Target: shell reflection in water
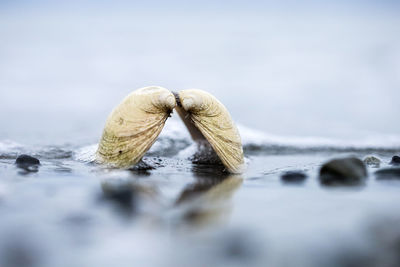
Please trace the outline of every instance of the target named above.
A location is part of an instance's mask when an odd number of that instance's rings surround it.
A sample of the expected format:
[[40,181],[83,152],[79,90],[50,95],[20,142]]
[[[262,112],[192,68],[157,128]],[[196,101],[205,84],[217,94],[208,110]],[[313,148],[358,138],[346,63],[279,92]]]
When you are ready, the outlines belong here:
[[125,168],[130,167],[139,162],[140,160],[153,144],[160,133],[166,121],[176,104],[175,96],[165,88],[154,86],[139,89],[128,95],[112,112],[109,116],[106,122],[96,155],[96,162],[106,164],[111,167]]
[[230,216],[229,216],[232,210],[232,198],[235,192],[239,189],[242,184],[243,180],[240,176],[234,175],[229,175],[228,177],[221,179],[214,179],[206,181],[207,183],[201,182],[200,180],[195,184],[189,185],[182,192],[176,202],[176,205],[182,210],[182,223],[192,226],[205,226],[212,225],[215,223],[225,222]]
[[[150,180],[143,181],[139,181],[135,179],[121,179],[109,178],[101,182],[101,186],[100,203],[108,203],[111,209],[117,212],[125,218],[133,216],[146,224],[146,227],[155,227],[157,228],[166,226],[179,228],[184,227],[204,227],[213,226],[220,223],[225,223],[230,217],[233,205],[232,198],[241,186],[243,181],[242,177],[235,175],[228,175],[223,178],[216,177],[202,178],[198,177],[194,183],[186,185],[178,195],[170,198],[160,190],[158,183]],[[168,204],[168,200],[172,200],[172,206]]]
[[204,91],[195,89],[180,91],[177,98],[177,110],[192,136],[193,139],[200,142],[204,140],[208,141],[211,146],[228,171],[232,173],[239,173],[243,172],[244,166],[244,161],[243,150],[239,133],[229,113],[223,104],[217,100],[214,96]]

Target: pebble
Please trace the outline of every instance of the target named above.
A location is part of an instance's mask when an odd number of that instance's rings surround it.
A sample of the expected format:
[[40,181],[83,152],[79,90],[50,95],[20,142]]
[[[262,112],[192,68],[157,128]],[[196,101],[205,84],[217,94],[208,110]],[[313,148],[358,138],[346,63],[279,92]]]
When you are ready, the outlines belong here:
[[37,172],[40,164],[40,162],[37,158],[27,155],[23,154],[19,156],[18,156],[15,162],[15,163],[19,169],[20,168],[27,172]]
[[156,169],[156,167],[159,167],[160,163],[158,162],[146,162],[142,160],[140,161],[135,165],[128,169],[130,171],[138,175],[147,176],[151,174],[151,172],[149,171]]
[[374,156],[368,156],[366,157],[365,157],[363,161],[366,165],[371,167],[374,168],[379,168],[381,163],[381,160],[378,158]]
[[307,176],[304,172],[300,171],[287,171],[281,175],[281,180],[285,183],[301,183],[305,181],[307,177]]
[[380,180],[384,180],[399,179],[400,181],[400,168],[383,168],[385,169],[381,169],[375,172],[376,178]]
[[40,163],[40,161],[38,159],[28,155],[23,154],[19,156],[18,156],[15,163],[18,165],[39,165]]
[[334,159],[326,163],[321,167],[320,172],[319,178],[320,182],[324,185],[358,185],[362,183],[366,179],[367,175],[367,170],[365,164],[360,159],[353,157]]
[[393,165],[400,165],[400,157],[396,155],[394,156],[393,156],[391,161],[390,164]]

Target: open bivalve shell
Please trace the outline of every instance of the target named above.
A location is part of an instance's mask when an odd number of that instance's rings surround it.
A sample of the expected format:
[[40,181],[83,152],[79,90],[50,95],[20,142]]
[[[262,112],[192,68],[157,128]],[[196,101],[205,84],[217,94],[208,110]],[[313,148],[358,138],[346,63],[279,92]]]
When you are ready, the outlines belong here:
[[100,163],[106,164],[111,167],[125,168],[130,167],[139,162],[143,156],[150,148],[156,140],[170,114],[176,105],[175,97],[170,91],[164,88],[155,86],[140,88],[128,95],[110,114],[106,122],[96,155],[96,161]]
[[243,150],[240,135],[229,113],[223,104],[212,95],[204,91],[195,89],[184,90],[179,92],[178,97],[177,110],[195,141],[200,141],[203,139],[207,140],[222,162],[229,172],[234,173],[239,173],[243,172],[244,166],[244,161]]

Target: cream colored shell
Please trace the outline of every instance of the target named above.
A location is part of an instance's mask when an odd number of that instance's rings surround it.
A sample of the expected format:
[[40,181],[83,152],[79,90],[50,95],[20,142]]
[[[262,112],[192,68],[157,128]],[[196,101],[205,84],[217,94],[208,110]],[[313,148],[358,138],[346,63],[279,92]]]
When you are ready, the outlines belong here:
[[[192,122],[210,144],[229,172],[234,173],[239,173],[243,172],[244,164],[244,159],[241,139],[238,131],[229,113],[223,104],[210,94],[204,91],[195,89],[191,89],[187,90],[179,91],[179,101],[182,107],[189,115]],[[196,138],[192,132],[192,136],[196,139]]]
[[106,164],[109,166],[123,168],[130,167],[139,162],[143,156],[153,144],[160,133],[168,117],[176,105],[175,97],[170,91],[164,88],[155,86],[140,88],[130,94],[112,111],[107,120],[96,154],[96,162]]

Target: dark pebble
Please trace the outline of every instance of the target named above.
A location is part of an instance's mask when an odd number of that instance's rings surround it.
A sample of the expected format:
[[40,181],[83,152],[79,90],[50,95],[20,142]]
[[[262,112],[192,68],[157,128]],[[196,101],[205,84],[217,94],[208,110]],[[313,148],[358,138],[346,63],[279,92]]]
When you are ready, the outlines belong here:
[[381,169],[375,172],[376,178],[380,180],[400,179],[400,168],[384,168],[386,169]]
[[151,174],[151,172],[149,171],[156,169],[156,167],[159,167],[160,163],[158,162],[151,162],[149,159],[148,162],[143,161],[143,159],[140,161],[135,165],[130,168],[129,169],[130,172],[140,175],[147,176]]
[[400,165],[400,157],[398,156],[393,156],[391,161],[390,164],[393,165]]
[[141,161],[139,162],[134,166],[130,168],[129,169],[129,170],[134,171],[147,171],[155,169],[155,167],[154,167],[148,163],[144,162],[145,161]]
[[290,171],[283,173],[281,176],[281,180],[285,183],[300,183],[304,182],[307,177],[307,176],[304,172],[300,171]]
[[23,155],[18,156],[15,162],[15,163],[17,166],[17,167],[22,169],[26,172],[37,172],[40,164],[40,162],[37,158],[27,155],[23,154]]
[[40,161],[38,159],[28,155],[23,154],[23,155],[18,156],[15,163],[18,165],[39,165],[40,163]]
[[324,185],[359,185],[364,182],[367,176],[367,170],[365,165],[360,159],[353,157],[347,157],[349,158],[334,159],[326,163],[321,167],[319,176],[320,182]]

